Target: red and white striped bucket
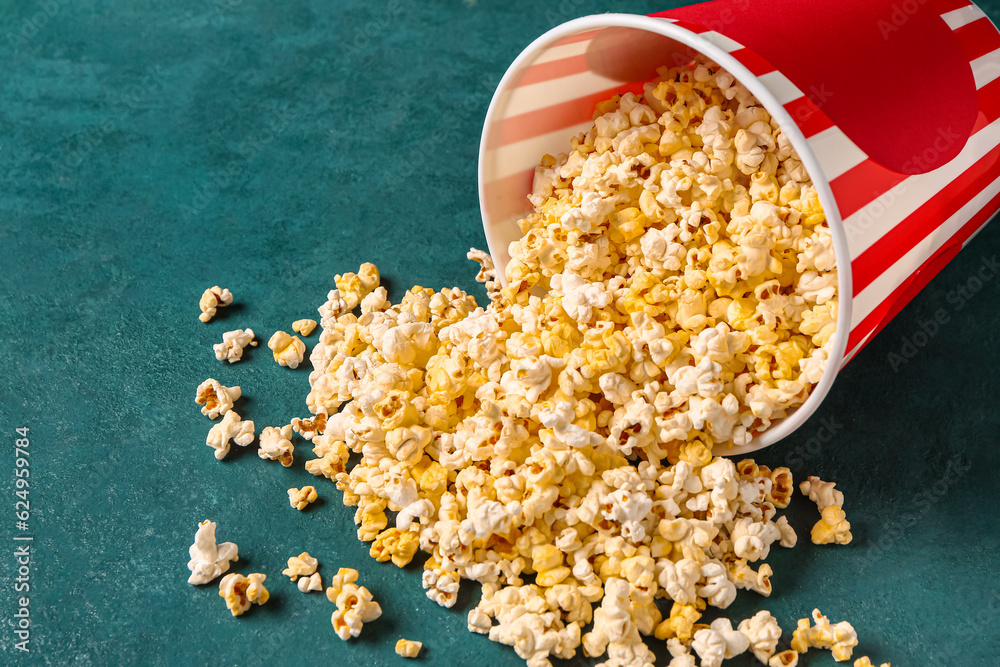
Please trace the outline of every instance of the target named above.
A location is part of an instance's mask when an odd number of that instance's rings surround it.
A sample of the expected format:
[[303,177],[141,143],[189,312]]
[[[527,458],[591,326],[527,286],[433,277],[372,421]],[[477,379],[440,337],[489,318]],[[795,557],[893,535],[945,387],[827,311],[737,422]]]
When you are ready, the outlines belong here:
[[[839,273],[839,317],[829,369],[841,369],[1000,209],[1000,33],[978,6],[959,0],[717,0],[647,16],[605,14],[574,19],[551,30],[529,45],[504,74],[488,110],[480,149],[479,172],[480,203],[487,240],[501,279],[509,258],[507,246],[520,236],[515,221],[528,213],[533,170],[543,154],[566,152],[571,137],[589,128],[596,103],[616,93],[642,92],[642,84],[654,78],[657,66],[685,64],[700,53],[722,66],[751,91],[789,136],[817,188],[833,235]],[[743,453],[770,445],[798,428],[823,400],[837,373],[828,371],[802,407],[746,445],[725,453]]]

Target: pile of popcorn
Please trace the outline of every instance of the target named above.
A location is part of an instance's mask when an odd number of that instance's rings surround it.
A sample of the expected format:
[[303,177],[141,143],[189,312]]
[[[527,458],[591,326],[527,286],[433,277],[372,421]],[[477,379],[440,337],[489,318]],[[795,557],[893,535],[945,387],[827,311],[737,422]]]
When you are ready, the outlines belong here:
[[[593,129],[573,139],[570,153],[542,158],[530,198],[535,211],[519,223],[523,237],[511,245],[506,287],[500,288],[488,255],[472,250],[491,300],[485,309],[463,290],[414,287],[392,305],[373,264],[339,277],[320,310],[322,335],[312,351],[307,429],[297,428],[319,457],[306,462],[307,470],[336,483],[375,559],[404,567],[420,550],[428,554],[422,579],[428,597],[447,608],[454,605],[463,578],[482,586],[481,603],[468,614],[468,629],[513,647],[530,667],[549,666],[549,657],[606,656],[603,667],[643,667],[654,662],[644,636],[667,642],[673,667],[710,666],[750,649],[763,664],[790,666],[810,647],[830,648],[837,660],[848,660],[858,639],[848,623],[831,624],[818,610],[794,632],[791,649],[776,654],[782,630],[766,610],[742,622],[697,623],[707,605],[726,609],[741,588],[769,596],[771,567],[761,563],[774,545],[793,547],[797,535],[777,510],[786,506],[794,490],[791,472],[712,455],[749,440],[803,403],[826,369],[837,318],[837,279],[832,240],[815,188],[784,132],[743,86],[717,66],[705,63],[662,70],[641,98],[631,93],[597,105]],[[816,479],[803,492],[822,504],[823,518],[813,537],[842,544],[850,541],[849,525],[831,485]]]

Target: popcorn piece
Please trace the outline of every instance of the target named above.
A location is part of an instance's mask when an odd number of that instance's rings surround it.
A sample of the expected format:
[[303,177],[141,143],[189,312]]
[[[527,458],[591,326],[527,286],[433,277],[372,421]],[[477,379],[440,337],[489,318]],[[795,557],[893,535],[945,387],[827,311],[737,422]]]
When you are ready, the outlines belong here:
[[309,555],[308,552],[303,552],[298,556],[290,557],[287,561],[287,568],[281,573],[289,577],[294,582],[300,577],[309,576],[316,572],[318,564],[317,560]]
[[701,667],[719,667],[724,659],[729,659],[741,654],[746,651],[749,645],[749,639],[741,632],[734,630],[729,619],[721,618],[715,620],[709,628],[699,630],[695,633],[692,647],[701,659]]
[[194,542],[189,549],[191,559],[188,563],[188,568],[192,573],[187,582],[194,585],[205,585],[229,570],[230,563],[238,560],[238,548],[236,544],[229,542],[217,544],[215,535],[216,523],[207,520],[200,523],[196,533]]
[[237,573],[230,573],[221,579],[219,595],[224,598],[229,609],[234,617],[241,615],[250,608],[251,602],[260,605],[267,603],[269,597],[269,593],[264,585],[266,575],[259,573],[252,573],[245,577]]
[[[874,667],[873,663],[870,660],[867,656],[863,656],[863,657],[856,659],[853,664],[853,667]],[[891,667],[891,663],[884,663],[879,666],[882,667]]]
[[844,496],[842,492],[835,489],[835,483],[826,482],[815,476],[810,476],[807,480],[800,483],[800,489],[803,495],[807,495],[811,501],[815,502],[818,508],[821,512],[828,507],[834,505],[842,507],[844,503]]
[[811,541],[815,544],[828,544],[833,543],[845,545],[850,543],[853,538],[850,528],[850,524],[846,518],[846,514],[839,506],[831,505],[822,510],[821,520],[814,525],[811,532]]
[[374,601],[369,589],[356,585],[358,574],[356,570],[342,567],[331,581],[331,586],[326,589],[327,598],[338,606],[331,618],[332,624],[340,639],[345,641],[360,635],[364,624],[373,621],[382,615],[381,605]]
[[235,410],[230,409],[224,415],[222,420],[210,429],[206,439],[206,445],[215,449],[215,459],[223,460],[230,450],[230,441],[242,447],[248,446],[253,440],[255,433],[255,426],[252,420],[243,421]]
[[757,660],[766,665],[774,654],[782,633],[781,629],[776,620],[768,611],[762,610],[752,617],[741,622],[737,629],[746,636],[749,641],[749,646]]
[[277,331],[268,342],[268,347],[272,350],[274,359],[279,365],[288,367],[294,370],[303,361],[305,352],[305,344],[296,336],[291,336],[283,331]]
[[241,390],[240,386],[226,387],[220,384],[217,380],[210,378],[199,385],[196,394],[196,403],[203,406],[201,412],[211,419],[215,419],[231,410],[235,401],[241,397]]
[[321,576],[317,571],[308,577],[305,576],[298,578],[297,586],[300,591],[304,593],[309,592],[313,592],[322,590],[322,585]]
[[293,430],[307,440],[312,440],[317,435],[323,434],[325,430],[328,416],[324,413],[320,413],[309,419],[292,418],[291,422],[291,426]]
[[770,658],[767,664],[770,667],[797,667],[799,654],[793,650],[786,650],[776,654]]
[[318,497],[315,487],[311,486],[307,486],[300,488],[292,488],[288,489],[289,500],[292,507],[300,511],[304,510],[308,505],[315,501]]
[[818,609],[813,609],[812,616],[815,625],[810,628],[810,620],[806,618],[799,620],[791,642],[791,648],[798,653],[804,653],[811,648],[830,649],[835,660],[839,662],[849,660],[854,648],[858,643],[857,635],[853,627],[846,621],[831,625],[827,617],[823,616]]
[[261,459],[279,461],[283,467],[290,467],[293,461],[294,446],[291,441],[293,430],[293,425],[286,425],[282,427],[266,427],[261,431],[258,454]]
[[404,639],[402,638],[395,643],[395,652],[402,657],[407,658],[416,658],[422,648],[422,642]]
[[230,305],[234,297],[228,289],[223,289],[218,286],[211,287],[213,288],[206,289],[201,298],[199,305],[202,312],[199,318],[202,322],[207,323],[216,315],[217,308]]
[[223,333],[223,343],[213,345],[213,348],[216,358],[221,361],[225,360],[231,363],[235,363],[241,360],[244,350],[248,345],[253,346],[257,345],[254,332],[249,328],[244,330],[238,329]]
[[404,532],[396,527],[391,527],[378,534],[370,549],[370,555],[379,562],[385,562],[391,559],[396,566],[402,568],[411,562],[419,546],[419,534],[412,532]]
[[301,319],[293,322],[292,327],[294,332],[306,337],[308,337],[315,329],[317,325],[317,321],[310,319]]

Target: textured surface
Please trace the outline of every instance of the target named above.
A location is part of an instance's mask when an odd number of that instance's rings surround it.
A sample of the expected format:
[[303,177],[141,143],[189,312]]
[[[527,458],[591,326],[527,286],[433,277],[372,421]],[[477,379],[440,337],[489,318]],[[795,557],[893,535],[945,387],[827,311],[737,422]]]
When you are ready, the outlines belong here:
[[[567,0],[561,3],[365,2],[185,0],[175,3],[14,1],[0,5],[0,293],[0,437],[0,493],[9,512],[0,532],[0,662],[7,664],[249,664],[315,662],[339,665],[405,664],[391,650],[399,636],[424,641],[423,665],[523,665],[510,649],[466,633],[464,612],[478,597],[467,585],[456,610],[441,609],[423,596],[416,564],[403,571],[370,560],[331,484],[318,484],[322,499],[303,514],[289,508],[284,490],[314,479],[299,467],[287,470],[244,449],[218,463],[203,443],[209,424],[192,401],[196,384],[210,376],[245,389],[239,411],[262,427],[305,415],[308,368],[281,369],[261,347],[233,366],[215,361],[210,347],[226,329],[250,326],[263,337],[315,312],[337,274],[371,260],[380,266],[395,299],[410,285],[461,286],[484,296],[463,253],[471,245],[485,247],[478,217],[475,165],[482,119],[493,89],[507,65],[531,39],[567,18],[602,11],[651,12],[666,3]],[[897,665],[995,665],[1000,641],[994,620],[1000,610],[1000,525],[995,508],[997,450],[1000,283],[994,276],[968,295],[958,292],[975,272],[995,261],[1000,227],[995,221],[843,372],[818,414],[797,433],[758,458],[839,482],[856,539],[849,547],[802,547],[773,554],[775,593],[769,601],[744,593],[728,614],[739,619],[759,608],[770,608],[788,631],[817,605],[834,620],[850,619],[860,632],[862,652]],[[304,549],[320,559],[325,580],[340,566],[356,567],[387,613],[357,640],[342,644],[328,623],[333,606],[318,594],[302,595],[280,573],[286,558]],[[217,520],[219,538],[240,545],[239,572],[267,572],[272,602],[233,620],[215,588],[185,584],[187,551],[199,519]],[[32,639],[27,657],[12,650],[14,429],[31,428]],[[206,326],[197,320],[200,292],[215,283],[231,288],[238,302]],[[801,498],[790,511],[792,523],[804,536],[816,510]],[[834,665],[828,653],[814,653],[808,665]],[[935,318],[945,322],[929,337],[920,327]]]

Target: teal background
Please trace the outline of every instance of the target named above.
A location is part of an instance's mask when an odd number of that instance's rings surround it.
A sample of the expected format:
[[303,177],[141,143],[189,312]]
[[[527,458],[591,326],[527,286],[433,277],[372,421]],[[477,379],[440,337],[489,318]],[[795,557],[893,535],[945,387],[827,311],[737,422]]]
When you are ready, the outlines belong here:
[[[423,596],[417,564],[402,570],[371,560],[334,488],[300,468],[310,449],[301,445],[294,469],[259,460],[251,447],[217,463],[203,441],[210,424],[193,402],[195,387],[207,376],[244,387],[239,412],[262,428],[305,415],[308,368],[282,369],[259,347],[234,366],[215,361],[211,347],[228,328],[251,327],[264,339],[302,317],[313,317],[337,274],[370,260],[379,266],[394,299],[412,284],[464,287],[485,301],[464,251],[485,245],[478,212],[476,162],[482,120],[493,90],[506,67],[534,37],[571,17],[606,11],[645,13],[666,8],[665,1],[476,2],[181,0],[175,2],[15,1],[0,4],[0,474],[0,656],[2,664],[75,665],[325,664],[354,666],[407,664],[392,652],[397,637],[422,640],[421,665],[523,665],[510,649],[465,631],[465,614],[479,595],[466,583],[456,609],[442,609]],[[738,620],[763,607],[775,613],[789,637],[796,620],[818,606],[834,620],[850,619],[862,640],[857,652],[896,666],[998,664],[998,501],[998,280],[994,277],[967,298],[956,290],[997,253],[1000,225],[994,221],[843,372],[820,409],[804,428],[759,456],[761,461],[833,480],[843,489],[856,540],[848,547],[815,547],[807,537],[816,509],[800,497],[788,513],[803,543],[772,555],[774,594],[768,601],[746,592],[726,614]],[[199,520],[217,520],[219,538],[240,545],[239,572],[266,572],[273,599],[236,620],[212,587],[188,586],[187,551]],[[320,594],[301,595],[280,572],[287,558],[305,550],[319,558],[325,582],[338,566],[355,566],[386,612],[356,640],[341,643],[329,625],[333,606]],[[12,650],[15,428],[30,427],[33,635],[28,656]],[[199,294],[215,283],[231,288],[237,301],[207,326],[197,321]],[[316,481],[322,499],[303,514],[289,508],[285,489]],[[800,664],[833,665],[829,652],[812,652]],[[935,317],[945,322],[932,337],[918,334]],[[729,665],[757,665],[747,654]],[[914,356],[900,366],[891,354]],[[582,656],[566,664],[594,665]]]

